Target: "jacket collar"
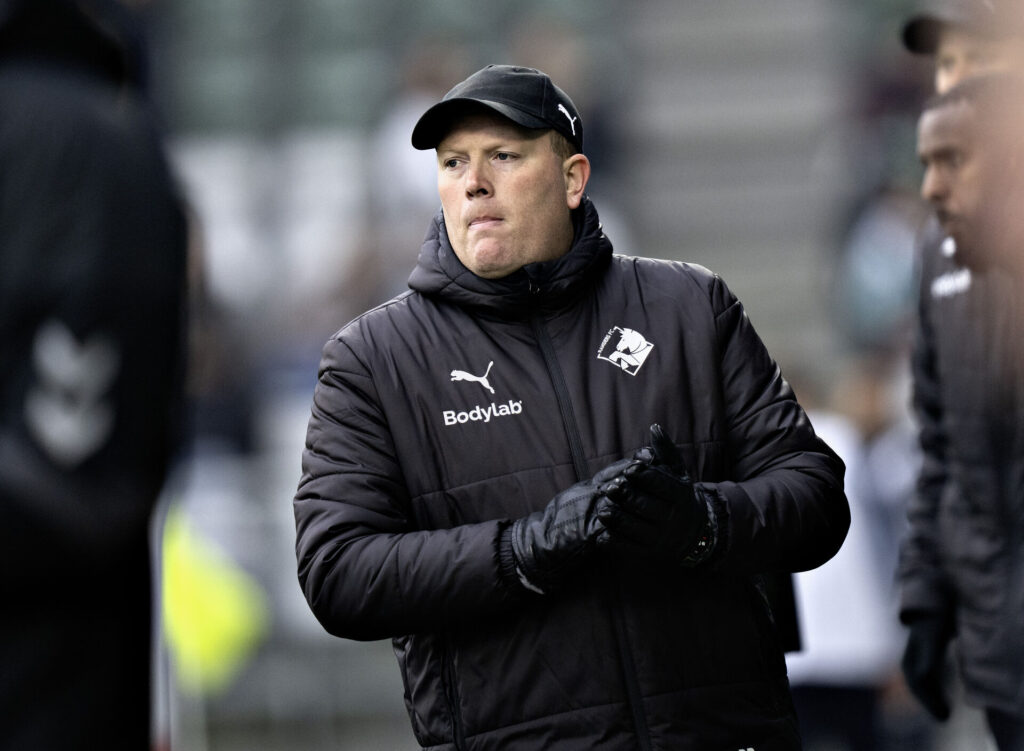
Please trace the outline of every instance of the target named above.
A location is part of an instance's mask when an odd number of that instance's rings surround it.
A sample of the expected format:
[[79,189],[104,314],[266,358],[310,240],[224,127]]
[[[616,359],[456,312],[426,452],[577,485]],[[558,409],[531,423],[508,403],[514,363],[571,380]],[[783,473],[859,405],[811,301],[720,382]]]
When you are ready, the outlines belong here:
[[436,214],[419,253],[417,264],[409,279],[409,285],[413,290],[461,306],[487,310],[502,315],[520,315],[535,311],[556,309],[567,305],[586,289],[596,274],[605,268],[612,253],[612,245],[602,230],[596,208],[586,196],[580,207],[573,212],[574,238],[570,251],[558,259],[528,265],[508,276],[498,279],[484,279],[470,272],[459,260],[450,244],[441,210]]

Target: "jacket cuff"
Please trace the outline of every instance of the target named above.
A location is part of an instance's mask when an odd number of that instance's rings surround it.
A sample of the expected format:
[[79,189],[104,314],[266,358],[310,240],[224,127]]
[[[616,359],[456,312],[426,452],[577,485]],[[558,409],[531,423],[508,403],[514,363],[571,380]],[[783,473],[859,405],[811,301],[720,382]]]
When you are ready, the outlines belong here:
[[901,576],[901,586],[899,610],[899,620],[905,625],[922,618],[952,618],[955,610],[955,600],[942,577],[938,575],[926,575],[922,573],[912,576],[905,573]]
[[683,566],[692,568],[699,565],[709,558],[716,548],[718,537],[717,513],[711,500],[701,487],[694,486],[694,493],[698,502],[704,504],[706,512],[706,519],[691,550],[683,557]]
[[[698,547],[687,557],[685,565],[692,567],[704,563],[712,565],[727,553],[730,542],[728,532],[728,506],[723,498],[714,485],[694,483],[694,490],[696,497],[707,505],[708,521],[703,533],[707,538],[706,544],[701,547],[702,540],[698,539]],[[696,552],[698,559],[693,563],[688,562]]]
[[540,594],[544,593],[530,584],[517,565],[512,542],[512,522],[508,521],[500,522],[497,548],[500,579],[506,591],[512,594],[521,596],[525,591],[531,591]]

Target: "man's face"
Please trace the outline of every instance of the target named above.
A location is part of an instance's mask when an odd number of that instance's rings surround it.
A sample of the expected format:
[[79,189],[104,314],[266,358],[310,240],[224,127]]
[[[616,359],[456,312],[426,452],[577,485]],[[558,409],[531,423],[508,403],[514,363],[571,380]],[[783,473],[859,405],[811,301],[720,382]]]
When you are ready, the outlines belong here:
[[919,122],[918,133],[918,153],[925,170],[921,188],[921,196],[933,205],[943,230],[955,240],[957,247],[957,260],[969,266],[976,253],[986,176],[988,172],[984,150],[979,148],[976,137],[978,123],[974,106],[964,101],[956,101],[924,112]]
[[552,149],[550,132],[537,133],[520,127],[497,115],[482,113],[462,118],[437,146],[438,185],[448,236],[456,255],[470,271],[483,278],[502,278],[528,264],[558,258],[570,249],[573,237],[570,210],[579,206],[582,196],[582,186],[577,184],[572,165],[586,159],[579,154],[564,162]]
[[918,153],[925,168],[925,176],[921,184],[921,195],[934,206],[943,229],[956,243],[956,260],[967,266],[981,268],[989,265],[996,251],[995,236],[1010,226],[1006,223],[1008,204],[1012,182],[1007,176],[1008,161],[1015,158],[1016,149],[1011,148],[1013,130],[1001,136],[992,121],[1009,123],[1006,113],[997,112],[979,113],[975,104],[960,99],[924,113],[918,128]]
[[935,88],[937,93],[944,93],[965,78],[982,74],[1024,69],[1024,40],[1017,38],[990,38],[955,25],[947,25],[941,30],[935,56]]

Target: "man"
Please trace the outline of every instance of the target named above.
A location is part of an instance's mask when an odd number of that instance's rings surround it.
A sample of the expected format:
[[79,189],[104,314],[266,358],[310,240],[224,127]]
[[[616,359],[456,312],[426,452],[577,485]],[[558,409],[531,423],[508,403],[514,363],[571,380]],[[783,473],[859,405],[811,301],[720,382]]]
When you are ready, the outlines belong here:
[[1018,197],[1020,180],[1017,168],[1022,161],[1021,147],[1024,143],[1019,133],[1020,117],[1024,104],[1015,97],[1022,92],[1019,77],[1009,74],[992,74],[969,79],[927,102],[919,120],[918,154],[925,169],[921,187],[921,196],[934,207],[936,218],[944,236],[953,241],[947,245],[955,250],[952,255],[960,266],[978,272],[995,265],[1007,269],[1019,264],[1016,253],[1009,252],[1008,241],[995,242],[1002,227],[1012,220],[1012,200]]
[[914,54],[932,56],[935,64],[934,79],[935,91],[940,94],[946,92],[960,81],[972,76],[1015,69],[1024,69],[1024,46],[1022,38],[1023,9],[1018,0],[938,0],[928,9],[914,15],[905,22],[902,31],[902,41],[907,50]]
[[[975,76],[1024,70],[1024,5],[1018,0],[936,0],[926,9],[910,17],[903,26],[901,37],[905,47],[910,53],[933,57],[935,65],[934,81],[935,93],[942,95],[961,82]],[[955,244],[933,219],[924,225],[918,240],[920,256],[925,259],[956,252]]]
[[951,714],[944,684],[945,659],[951,641],[956,637],[959,668],[968,702],[983,708],[1000,750],[1024,748],[1024,631],[1021,618],[1024,599],[1024,568],[1021,564],[1024,435],[1021,431],[1021,412],[1024,401],[1024,319],[1019,274],[1007,273],[993,250],[991,222],[1008,217],[1006,211],[990,211],[1010,182],[1007,170],[1019,151],[1022,89],[1016,77],[1005,75],[970,78],[928,103],[919,123],[918,151],[925,168],[921,195],[934,205],[940,226],[950,239],[945,252],[924,256],[918,330],[913,351],[914,401],[924,459],[917,494],[909,510],[910,532],[901,553],[901,620],[911,628],[902,666],[911,690],[937,719],[944,720]]
[[138,89],[128,28],[117,23],[119,12],[103,3],[65,0],[1,0],[0,5],[0,573],[0,749],[148,748],[150,743],[151,579],[148,542],[150,517],[171,457],[183,365],[183,295],[185,283],[185,230],[181,203]]
[[[920,530],[935,522],[927,516],[936,512],[947,472],[943,433],[933,427],[942,422],[937,367],[936,336],[946,336],[934,327],[937,315],[959,321],[952,330],[962,332],[968,320],[976,327],[1009,315],[1017,294],[1001,274],[977,274],[967,254],[984,244],[964,240],[951,222],[957,195],[950,204],[945,198],[946,229],[934,215],[922,228],[918,241],[920,284],[917,327],[912,352],[915,399],[924,464],[918,483],[918,497],[910,509],[913,536],[903,550],[902,579],[904,607],[901,618],[911,626],[902,665],[908,684],[932,715],[943,720],[950,712],[944,695],[935,701],[950,633],[912,615],[916,574],[936,569],[911,563]],[[902,32],[903,43],[911,53],[935,57],[935,91],[940,96],[973,77],[1024,70],[1024,18],[1019,0],[946,0],[907,20]],[[933,126],[957,125],[953,111],[942,116],[930,114],[947,108],[940,98],[930,103],[920,121],[919,140],[933,137]],[[922,189],[925,198],[938,206],[936,190],[944,192],[951,164],[936,153],[942,163],[927,171]],[[967,119],[977,115],[971,106],[959,107],[953,103],[961,100],[962,91],[947,103]],[[956,148],[973,150],[973,142],[966,130],[957,134]],[[985,223],[977,213],[957,212],[960,221],[972,222],[975,227]],[[939,118],[937,123],[925,123],[925,119]]]
[[[901,38],[907,50],[914,54],[932,56],[935,63],[934,85],[937,95],[945,93],[962,81],[980,75],[1018,71],[1024,71],[1024,5],[1018,0],[937,0],[927,9],[910,17],[903,26]],[[943,253],[956,253],[955,245],[933,220],[924,225],[919,239],[920,253],[924,259]]]
[[782,648],[761,588],[762,574],[818,567],[839,549],[849,524],[841,462],[816,434],[737,302],[720,279],[701,267],[616,255],[585,192],[591,166],[583,151],[583,124],[570,98],[538,70],[490,65],[459,84],[422,116],[411,135],[415,148],[436,149],[441,207],[426,238],[407,292],[348,324],[325,345],[295,505],[299,578],[310,606],[328,632],[351,639],[393,638],[415,737],[425,749],[798,749],[801,743],[788,691]]

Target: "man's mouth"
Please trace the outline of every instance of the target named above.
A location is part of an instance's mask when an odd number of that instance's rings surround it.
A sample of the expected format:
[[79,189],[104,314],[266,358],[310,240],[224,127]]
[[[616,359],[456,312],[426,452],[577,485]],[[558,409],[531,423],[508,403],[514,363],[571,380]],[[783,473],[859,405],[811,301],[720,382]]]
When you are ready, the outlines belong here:
[[958,219],[957,216],[945,210],[939,209],[936,213],[937,220],[943,229],[947,234],[952,234],[958,223]]
[[494,226],[503,221],[500,217],[490,216],[481,216],[471,220],[468,225],[470,229],[480,229]]

